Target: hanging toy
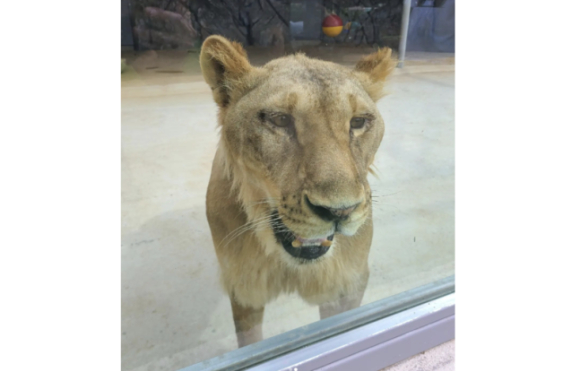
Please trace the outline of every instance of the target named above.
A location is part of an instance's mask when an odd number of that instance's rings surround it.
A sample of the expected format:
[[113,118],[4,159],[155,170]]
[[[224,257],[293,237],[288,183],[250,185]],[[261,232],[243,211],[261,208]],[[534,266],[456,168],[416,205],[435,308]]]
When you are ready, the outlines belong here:
[[340,17],[333,14],[328,16],[323,20],[322,27],[323,33],[327,36],[332,37],[336,37],[342,32],[343,28],[343,23]]

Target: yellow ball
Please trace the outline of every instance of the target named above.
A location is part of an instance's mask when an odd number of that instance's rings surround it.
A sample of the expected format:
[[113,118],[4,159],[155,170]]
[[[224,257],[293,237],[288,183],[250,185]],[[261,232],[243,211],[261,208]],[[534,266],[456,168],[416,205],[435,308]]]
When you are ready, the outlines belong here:
[[335,37],[339,35],[342,31],[343,30],[343,26],[337,26],[333,27],[323,27],[322,29],[324,34],[330,37]]

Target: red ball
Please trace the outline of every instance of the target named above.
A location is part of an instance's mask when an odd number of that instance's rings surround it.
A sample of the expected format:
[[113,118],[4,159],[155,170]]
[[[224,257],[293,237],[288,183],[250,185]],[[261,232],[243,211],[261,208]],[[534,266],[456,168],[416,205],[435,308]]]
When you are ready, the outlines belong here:
[[343,22],[342,22],[341,18],[336,15],[328,15],[323,21],[322,27],[336,27],[343,26]]

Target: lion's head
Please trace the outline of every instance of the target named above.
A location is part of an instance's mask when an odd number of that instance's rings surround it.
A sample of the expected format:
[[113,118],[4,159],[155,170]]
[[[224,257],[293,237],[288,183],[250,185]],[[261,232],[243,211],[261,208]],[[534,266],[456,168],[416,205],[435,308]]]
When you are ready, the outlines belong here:
[[220,146],[224,153],[224,169],[233,182],[233,187],[250,220],[270,223],[276,238],[290,255],[306,259],[314,259],[327,252],[335,233],[353,236],[371,215],[371,191],[366,177],[384,133],[384,124],[375,102],[381,97],[384,81],[393,68],[390,49],[383,49],[364,58],[352,69],[328,62],[309,58],[301,54],[288,56],[274,60],[261,67],[251,66],[242,47],[219,36],[211,36],[204,42],[200,57],[203,76],[212,89],[214,98],[219,107],[219,123],[222,131]]

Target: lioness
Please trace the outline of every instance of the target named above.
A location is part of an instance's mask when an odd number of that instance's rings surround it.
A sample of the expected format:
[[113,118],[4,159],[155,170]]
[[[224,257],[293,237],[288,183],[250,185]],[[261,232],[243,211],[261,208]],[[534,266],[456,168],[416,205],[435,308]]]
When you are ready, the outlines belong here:
[[384,81],[394,67],[390,49],[383,49],[360,60],[354,69],[296,54],[274,60],[261,67],[251,67],[243,47],[218,35],[205,39],[200,56],[202,73],[219,108],[218,118],[221,134],[207,192],[206,212],[221,270],[221,281],[230,298],[239,347],[262,339],[262,322],[265,305],[282,293],[297,292],[307,303],[318,304],[321,319],[359,306],[368,280],[368,254],[372,239],[371,196],[367,175],[384,133],[384,124],[375,102],[381,97]]

